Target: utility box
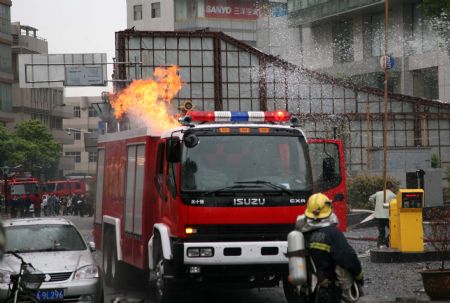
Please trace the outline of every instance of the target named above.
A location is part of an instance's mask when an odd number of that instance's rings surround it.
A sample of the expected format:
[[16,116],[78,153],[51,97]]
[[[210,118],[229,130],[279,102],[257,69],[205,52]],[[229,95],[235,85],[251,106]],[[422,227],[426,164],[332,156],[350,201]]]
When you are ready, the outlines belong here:
[[390,202],[390,223],[391,231],[390,244],[391,248],[399,249],[402,252],[424,252],[423,227],[423,218],[422,214],[424,203],[424,191],[421,189],[400,189],[397,195],[397,198]]

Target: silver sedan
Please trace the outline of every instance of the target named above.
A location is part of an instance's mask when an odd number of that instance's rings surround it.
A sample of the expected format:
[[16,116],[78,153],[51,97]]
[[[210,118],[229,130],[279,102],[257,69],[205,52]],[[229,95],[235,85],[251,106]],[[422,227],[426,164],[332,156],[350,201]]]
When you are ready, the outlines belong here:
[[45,279],[37,293],[38,299],[42,302],[103,302],[103,289],[100,271],[93,258],[92,253],[96,248],[92,242],[87,245],[74,225],[68,220],[61,218],[32,218],[28,219],[15,219],[3,221],[7,240],[4,258],[0,263],[0,303],[7,297],[11,274],[16,274],[20,267],[20,261],[7,251],[13,251],[20,255],[26,262],[31,263],[36,270],[45,275]]

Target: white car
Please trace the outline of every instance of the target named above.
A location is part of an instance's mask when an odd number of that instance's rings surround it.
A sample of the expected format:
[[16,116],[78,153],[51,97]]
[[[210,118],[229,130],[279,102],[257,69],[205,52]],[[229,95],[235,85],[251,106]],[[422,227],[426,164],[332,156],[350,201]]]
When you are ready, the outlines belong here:
[[18,254],[27,262],[32,264],[35,269],[45,275],[45,279],[37,293],[38,299],[42,302],[103,302],[103,286],[99,268],[95,262],[91,252],[95,250],[95,245],[92,241],[87,245],[77,229],[69,220],[61,218],[29,218],[5,220],[3,223],[5,230],[7,241],[4,257],[0,264],[0,303],[7,297],[10,280],[10,275],[18,272],[20,267],[20,260],[7,251],[12,251]]

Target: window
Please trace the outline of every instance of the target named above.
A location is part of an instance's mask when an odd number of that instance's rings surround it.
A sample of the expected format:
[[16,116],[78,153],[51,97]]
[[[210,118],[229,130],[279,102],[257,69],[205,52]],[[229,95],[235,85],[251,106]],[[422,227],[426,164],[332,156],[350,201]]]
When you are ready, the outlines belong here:
[[413,8],[413,40],[410,45],[414,53],[418,54],[434,50],[438,48],[438,42],[439,40],[435,32],[433,31],[432,26],[430,21],[424,18],[423,14],[419,5],[415,5]]
[[126,192],[125,194],[126,198],[125,205],[125,231],[140,235],[142,234],[142,212],[144,185],[144,181],[145,149],[145,145],[133,145],[128,147],[127,166]]
[[[340,160],[339,149],[338,145],[331,143],[313,142],[315,143],[309,144],[309,150],[311,157],[311,163],[313,174],[313,179],[315,184],[319,191],[325,191],[330,189],[338,185],[342,181],[340,171]],[[328,170],[328,174],[324,175],[324,172]]]
[[135,175],[136,167],[136,146],[129,146],[127,152],[127,163],[126,182],[125,205],[125,232],[133,232],[133,221],[134,203],[135,181],[136,173]]
[[80,117],[80,106],[74,106],[74,117]]
[[[382,56],[384,53],[384,46],[385,40],[384,42],[385,37],[384,32],[385,32],[384,25],[384,14],[378,14],[371,17],[372,29],[372,56]],[[394,46],[394,40],[393,25],[390,21],[388,31],[388,53]]]
[[96,117],[98,116],[97,112],[93,106],[90,106],[89,109],[88,113],[88,117]]
[[97,174],[97,186],[96,191],[95,212],[95,222],[97,223],[101,223],[102,221],[102,203],[103,193],[104,171],[104,162],[105,156],[104,158],[105,153],[104,150],[98,150]]
[[160,6],[160,2],[156,2],[151,4],[151,14],[152,18],[159,18],[161,13]]
[[164,157],[165,145],[164,143],[160,143],[158,147],[156,167],[156,179],[155,181],[157,189],[160,195],[161,194],[162,194],[163,181],[164,171]]
[[74,140],[81,140],[81,132],[79,131],[75,131],[73,132],[74,136]]
[[333,59],[334,63],[341,63],[352,62],[354,57],[353,42],[353,24],[351,20],[342,20],[344,21],[334,22],[332,31],[333,49]]
[[167,163],[167,170],[166,185],[168,190],[171,194],[174,199],[176,196],[177,190],[176,190],[177,170],[177,164],[175,163]]
[[89,162],[96,162],[97,160],[97,152],[89,152]]
[[133,8],[133,20],[142,20],[142,5],[134,5]]
[[429,68],[415,70],[413,72],[413,95],[419,97],[430,99],[439,99],[438,73],[438,67],[433,67]]
[[142,212],[144,191],[145,155],[145,145],[139,145],[137,148],[136,176],[135,196],[134,215],[134,229],[134,234],[142,235]]
[[65,155],[70,157],[74,157],[75,161],[75,163],[80,163],[81,161],[81,152],[66,152]]
[[[61,250],[61,248],[68,251],[81,251],[86,249],[86,246],[78,231],[72,225],[52,224],[50,225],[36,224],[35,225],[9,226],[4,230],[8,239],[5,250],[19,250],[30,252],[49,251],[49,248],[54,248],[54,251]],[[56,242],[59,245],[55,245]]]

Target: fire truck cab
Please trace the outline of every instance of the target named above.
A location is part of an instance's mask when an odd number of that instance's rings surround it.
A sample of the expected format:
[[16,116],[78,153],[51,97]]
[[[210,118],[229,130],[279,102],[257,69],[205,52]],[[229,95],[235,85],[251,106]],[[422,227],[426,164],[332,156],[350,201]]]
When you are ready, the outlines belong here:
[[287,111],[268,112],[191,112],[182,121],[183,125],[162,135],[155,134],[149,129],[136,129],[105,135],[99,139],[94,237],[103,249],[103,266],[107,283],[118,284],[127,264],[150,272],[151,281],[156,284],[156,296],[159,301],[169,301],[178,288],[178,282],[207,283],[228,283],[244,287],[260,287],[277,286],[281,280],[285,282],[289,271],[285,254],[287,250],[287,235],[294,227],[297,215],[303,214],[308,197],[314,192],[321,191],[336,200],[334,208],[340,221],[340,228],[345,230],[345,178],[343,150],[339,140],[307,140],[304,134],[297,126],[297,122]]

